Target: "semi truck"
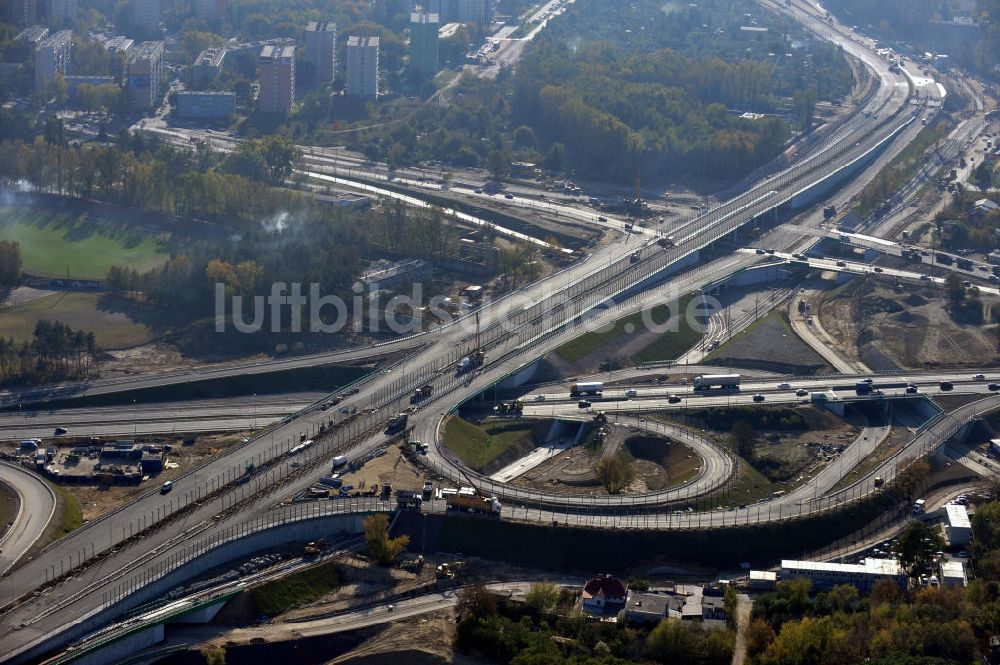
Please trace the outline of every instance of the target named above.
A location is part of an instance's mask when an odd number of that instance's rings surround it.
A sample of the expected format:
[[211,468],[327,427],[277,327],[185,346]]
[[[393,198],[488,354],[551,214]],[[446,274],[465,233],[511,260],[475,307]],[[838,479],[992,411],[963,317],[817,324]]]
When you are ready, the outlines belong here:
[[447,496],[447,509],[452,510],[481,513],[494,516],[499,516],[502,508],[500,501],[495,497],[487,497],[474,494],[471,495],[460,492]]
[[709,390],[713,388],[728,389],[737,389],[740,387],[741,377],[739,374],[720,374],[716,375],[700,375],[694,378],[693,389],[697,391],[704,390]]
[[461,375],[480,367],[484,361],[484,352],[480,350],[477,350],[469,355],[462,358],[457,365],[457,374]]
[[570,388],[570,397],[577,397],[583,395],[601,395],[603,392],[603,382],[582,382],[578,383],[572,384]]
[[430,384],[427,384],[414,391],[410,398],[410,403],[415,404],[431,396],[434,387]]

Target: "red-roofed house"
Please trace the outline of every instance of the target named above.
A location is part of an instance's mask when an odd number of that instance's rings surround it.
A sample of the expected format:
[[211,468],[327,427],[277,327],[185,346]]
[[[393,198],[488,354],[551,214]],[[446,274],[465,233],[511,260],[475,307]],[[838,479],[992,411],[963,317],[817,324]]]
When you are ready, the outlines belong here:
[[617,611],[625,605],[627,594],[627,584],[612,576],[607,574],[590,579],[584,587],[582,597],[583,611],[602,615],[609,610]]

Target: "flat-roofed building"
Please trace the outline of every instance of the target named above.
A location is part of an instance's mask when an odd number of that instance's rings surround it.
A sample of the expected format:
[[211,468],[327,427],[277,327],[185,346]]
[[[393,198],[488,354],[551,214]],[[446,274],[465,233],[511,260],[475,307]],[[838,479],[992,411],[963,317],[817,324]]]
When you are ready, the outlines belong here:
[[176,94],[178,117],[189,119],[208,118],[223,118],[236,112],[236,92],[198,91],[181,91]]
[[347,45],[347,84],[346,89],[347,95],[352,97],[376,99],[378,95],[379,73],[379,38],[375,36],[350,36]]
[[202,51],[191,66],[191,83],[193,87],[198,88],[204,87],[210,84],[217,78],[221,71],[226,54],[226,48],[209,48]]
[[960,561],[950,560],[941,563],[940,569],[941,575],[940,582],[943,587],[966,587],[968,582],[964,564]]
[[261,113],[268,113],[287,114],[291,111],[295,95],[295,46],[278,46],[266,45],[261,50],[258,68],[258,74],[260,82],[260,90],[258,98],[258,108]]
[[38,89],[55,80],[58,75],[65,75],[68,69],[71,57],[72,43],[72,32],[68,30],[62,30],[44,38],[39,44],[35,51],[35,87]]
[[305,49],[302,61],[311,65],[315,75],[315,83],[322,85],[330,84],[334,79],[336,63],[336,42],[337,28],[336,23],[328,21],[309,21],[306,27],[305,34]]
[[16,26],[29,26],[37,22],[39,13],[37,0],[7,0],[4,6],[3,17],[5,21]]
[[128,65],[128,76],[127,85],[130,104],[134,109],[150,109],[156,106],[162,84],[164,41],[148,41],[140,44]]
[[410,66],[423,78],[431,78],[435,76],[439,67],[439,28],[440,24],[439,15],[420,11],[411,13],[410,28]]
[[944,530],[949,545],[953,547],[962,547],[967,545],[971,542],[972,534],[972,530],[967,508],[958,504],[949,504],[944,507]]
[[194,0],[194,7],[195,15],[199,18],[209,22],[215,22],[220,21],[226,17],[228,6],[228,0]]
[[145,35],[158,35],[160,30],[161,14],[161,7],[160,0],[132,0],[131,7],[132,27]]
[[46,6],[47,16],[50,22],[54,21],[62,23],[63,25],[74,22],[77,17],[77,0],[46,0]]
[[860,564],[846,564],[789,560],[781,560],[781,580],[787,580],[799,577],[811,580],[815,589],[826,589],[843,584],[850,584],[862,591],[869,591],[876,582],[883,579],[889,579],[905,589],[907,581],[906,575],[898,561],[891,559],[879,559],[869,558]]

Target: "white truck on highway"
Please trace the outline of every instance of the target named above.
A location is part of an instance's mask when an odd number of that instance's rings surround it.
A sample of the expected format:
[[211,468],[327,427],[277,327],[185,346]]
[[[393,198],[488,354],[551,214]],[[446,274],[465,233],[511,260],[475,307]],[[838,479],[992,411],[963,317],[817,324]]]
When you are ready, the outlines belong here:
[[742,375],[736,374],[718,374],[716,375],[700,375],[694,378],[693,387],[694,391],[709,390],[713,388],[728,389],[739,389]]

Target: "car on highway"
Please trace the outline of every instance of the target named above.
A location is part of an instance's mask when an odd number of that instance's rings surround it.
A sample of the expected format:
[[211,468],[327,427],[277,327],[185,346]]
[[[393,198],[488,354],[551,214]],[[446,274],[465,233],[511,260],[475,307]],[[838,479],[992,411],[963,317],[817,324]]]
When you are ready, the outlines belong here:
[[391,603],[387,605],[387,611],[389,612],[393,612],[395,608],[394,604],[391,604]]
[[838,267],[846,267],[846,262],[842,261],[837,261],[835,265]]
[[681,399],[678,395],[674,394],[672,394],[668,396],[668,403],[674,404],[678,403],[682,400]]
[[763,394],[757,393],[752,396],[753,402],[761,402],[765,401],[765,397]]
[[787,390],[792,388],[791,384],[786,382],[782,382],[777,384],[777,389],[782,389]]
[[921,274],[919,278],[920,280],[925,281],[929,281],[932,279],[929,275],[923,274]]
[[987,377],[983,374],[980,373],[978,374],[973,375],[972,379],[975,381],[985,381]]
[[805,397],[809,394],[807,390],[803,389],[798,389],[795,394],[799,397]]
[[598,217],[598,221],[605,222],[609,221],[608,220],[607,217],[603,215],[599,215]]
[[508,200],[512,200],[514,199],[514,195],[510,193],[507,193],[503,196]]
[[879,273],[883,272],[883,269],[881,267],[876,266],[872,268],[875,273]]
[[765,250],[761,248],[757,248],[755,251],[755,253],[759,255],[763,255],[767,253],[766,252]]
[[918,387],[914,384],[911,383],[906,386],[905,391],[908,394],[916,394],[918,391]]
[[63,435],[67,433],[67,429],[64,427],[59,426],[54,429],[54,435],[57,436]]
[[546,398],[544,394],[539,394],[534,396],[534,401],[545,401]]
[[953,390],[953,386],[952,382],[946,381],[942,381],[938,384],[941,391],[949,391]]
[[590,401],[584,400],[580,400],[578,403],[578,408],[582,409],[586,409],[591,407],[592,405]]
[[474,191],[474,193],[478,194],[482,194],[483,192],[484,191],[480,188],[476,188]]
[[173,481],[167,481],[162,484],[160,489],[160,493],[163,494],[169,493],[172,489],[173,485]]
[[624,394],[626,398],[632,398],[637,397],[638,394],[636,389],[627,389]]

